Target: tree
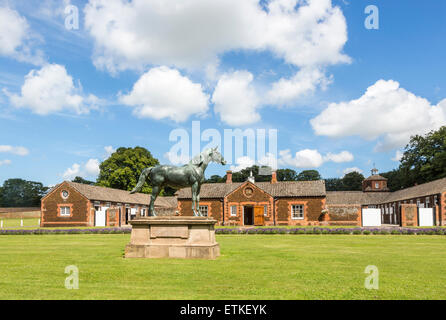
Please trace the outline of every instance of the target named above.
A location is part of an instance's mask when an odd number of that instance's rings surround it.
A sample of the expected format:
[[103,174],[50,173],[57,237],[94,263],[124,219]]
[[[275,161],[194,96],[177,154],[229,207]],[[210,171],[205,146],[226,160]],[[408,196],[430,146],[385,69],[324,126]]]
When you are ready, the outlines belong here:
[[212,175],[212,176],[204,182],[209,183],[216,183],[225,182],[226,180],[226,176],[222,177],[221,177],[218,175]]
[[442,126],[439,130],[430,132],[424,136],[416,135],[411,137],[409,143],[405,148],[405,150],[400,162],[399,170],[407,177],[404,182],[404,187],[408,187],[414,185],[414,183],[423,183],[446,177],[446,126]]
[[271,179],[271,175],[260,175],[259,172],[259,166],[255,165],[253,165],[253,166],[245,168],[240,171],[236,172],[234,172],[232,176],[232,180],[235,182],[243,182],[247,180],[251,173],[252,171],[252,174],[255,178],[256,183],[257,182],[261,182],[270,181]]
[[347,173],[342,179],[342,189],[345,191],[361,191],[362,189],[362,183],[364,179],[364,177],[361,173],[354,171],[353,172]]
[[304,170],[297,175],[296,180],[299,181],[310,181],[319,180],[322,178],[317,170]]
[[39,206],[41,199],[48,189],[48,188],[43,186],[41,182],[28,181],[21,179],[9,179],[4,182],[2,189],[2,192],[0,202],[2,207],[26,207]]
[[342,179],[338,178],[327,178],[329,179],[325,179],[326,191],[341,191],[343,190],[343,186]]
[[295,181],[297,176],[297,175],[296,171],[286,168],[288,169],[278,169],[276,170],[277,180],[280,181]]
[[74,182],[84,184],[90,185],[94,185],[95,183],[95,182],[87,180],[81,177],[77,176],[71,181]]
[[[144,168],[152,166],[158,165],[159,161],[145,148],[138,146],[134,148],[127,148],[123,147],[119,148],[107,159],[100,164],[100,172],[97,181],[97,185],[131,191],[135,187],[141,173]],[[146,193],[150,193],[152,190],[147,181],[144,185],[141,192]]]

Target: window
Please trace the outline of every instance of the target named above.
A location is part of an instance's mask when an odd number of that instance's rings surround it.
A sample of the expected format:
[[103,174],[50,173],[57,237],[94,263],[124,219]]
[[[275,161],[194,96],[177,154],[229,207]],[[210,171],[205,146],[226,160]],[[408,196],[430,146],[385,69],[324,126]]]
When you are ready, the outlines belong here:
[[264,205],[264,216],[267,216],[268,212],[268,206],[266,205]]
[[144,217],[146,213],[146,209],[144,208],[142,208],[141,211],[141,216]]
[[292,205],[292,219],[304,219],[304,206],[302,205]]
[[420,207],[420,199],[417,199],[416,201],[417,207]]
[[199,209],[202,215],[204,216],[208,216],[208,206],[206,205],[202,206],[199,206]]
[[61,194],[63,199],[67,199],[69,195],[68,191],[64,190],[63,190]]
[[438,197],[436,194],[434,197],[434,205],[438,205]]
[[60,216],[70,216],[70,207],[66,206],[62,207],[60,207]]
[[232,205],[231,208],[231,216],[237,216],[237,207],[236,205]]
[[379,184],[377,181],[375,184],[375,188],[378,189],[379,189]]
[[429,208],[430,206],[430,199],[431,198],[427,197],[425,199],[426,208]]

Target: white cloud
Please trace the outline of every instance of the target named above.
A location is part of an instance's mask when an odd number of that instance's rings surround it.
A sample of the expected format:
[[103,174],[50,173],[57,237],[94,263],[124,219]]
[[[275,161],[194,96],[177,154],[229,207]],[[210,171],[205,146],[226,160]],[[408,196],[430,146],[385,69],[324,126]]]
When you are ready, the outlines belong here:
[[354,155],[347,151],[343,151],[337,154],[329,153],[328,153],[324,156],[324,160],[327,161],[332,161],[336,163],[340,163],[353,161],[354,159]]
[[131,92],[127,95],[120,95],[120,101],[125,104],[134,107],[134,114],[141,118],[147,117],[159,120],[165,118],[178,122],[186,121],[191,115],[195,114],[200,115],[205,114],[208,109],[208,102],[209,96],[204,93],[201,85],[193,82],[186,77],[181,75],[177,70],[163,66],[152,69],[141,76],[139,80],[135,83]]
[[357,99],[345,102],[331,103],[324,111],[314,118],[310,122],[316,134],[332,137],[341,137],[357,135],[368,140],[378,139],[376,151],[385,151],[405,146],[408,142],[411,135],[418,134],[424,134],[431,130],[437,129],[441,126],[446,124],[446,98],[436,105],[432,105],[424,98],[417,96],[401,87],[398,82],[391,80],[380,80],[368,88],[364,95]]
[[99,167],[100,163],[98,159],[90,159],[83,165],[81,165],[77,163],[75,163],[63,173],[62,177],[66,180],[71,180],[75,178],[77,176],[79,176],[83,178],[90,177],[95,177],[99,174],[100,170]]
[[221,120],[227,124],[235,126],[240,125],[244,125],[256,122],[260,120],[260,116],[256,111],[260,103],[254,88],[251,83],[253,79],[252,74],[246,71],[235,71],[235,72],[224,74],[219,80],[217,84],[212,97],[212,101],[214,104],[214,111],[220,115]]
[[402,151],[398,150],[396,150],[395,155],[393,158],[390,159],[393,161],[399,162],[402,158],[404,153]]
[[75,178],[77,176],[79,176],[80,170],[80,165],[76,163],[75,163],[63,173],[63,178],[66,180],[71,180]]
[[16,11],[7,7],[0,7],[0,55],[13,58],[19,61],[33,63],[31,64],[41,65],[44,61],[42,51],[32,49],[32,42],[36,40],[26,19],[23,17]]
[[311,149],[307,149],[301,150],[295,153],[294,158],[292,155],[290,150],[286,149],[279,152],[279,164],[286,166],[290,166],[298,168],[312,168],[319,167],[324,163],[323,158],[321,154],[317,150]]
[[279,164],[286,166],[290,166],[298,168],[315,168],[319,167],[324,163],[330,161],[338,163],[347,162],[353,161],[354,157],[351,153],[347,151],[343,151],[337,154],[327,153],[324,157],[317,150],[313,149],[304,149],[296,152],[294,156],[292,155],[290,150],[286,149],[279,152]]
[[289,79],[283,78],[272,84],[272,88],[267,92],[267,101],[273,104],[285,105],[289,104],[303,96],[314,93],[317,88],[321,88],[323,91],[332,81],[332,77],[327,77],[324,72],[317,68],[303,68],[296,73],[293,77]]
[[237,172],[252,166],[255,164],[255,161],[249,157],[248,156],[244,156],[237,159],[236,160],[236,166],[232,165],[231,167],[230,165],[230,170]]
[[344,176],[349,173],[354,172],[362,173],[363,172],[360,168],[356,167],[350,167],[352,168],[347,168],[343,170],[343,174]]
[[148,65],[167,65],[182,68],[200,68],[216,61],[220,54],[233,50],[268,50],[286,62],[299,67],[335,64],[349,62],[350,58],[341,52],[347,40],[347,26],[342,11],[329,0],[273,0],[266,4],[268,10],[263,10],[257,0],[194,0],[190,1],[170,0],[135,0],[131,1],[117,0],[90,0],[84,10],[85,16],[85,25],[95,44],[94,62],[97,67],[107,69],[112,72],[128,69],[140,69]]
[[106,153],[105,158],[106,159],[110,157],[116,150],[117,149],[115,149],[111,146],[105,146],[104,149]]
[[100,164],[98,159],[89,159],[85,165],[85,172],[87,176],[96,176],[98,175],[100,171],[99,166]]
[[24,147],[19,146],[1,145],[0,146],[0,154],[1,152],[6,153],[10,153],[15,155],[24,156],[28,155],[29,153],[28,149]]
[[80,87],[76,87],[73,82],[73,78],[68,74],[64,66],[56,64],[49,64],[44,66],[39,70],[33,70],[25,76],[25,81],[21,89],[21,95],[6,93],[9,97],[12,104],[18,108],[28,108],[34,113],[41,115],[45,115],[66,110],[79,114],[83,114],[88,113],[91,109],[96,107],[98,100],[95,96],[91,95],[87,97],[82,96],[82,91]]
[[11,160],[6,159],[4,160],[0,160],[0,166],[4,165],[8,165],[11,164]]

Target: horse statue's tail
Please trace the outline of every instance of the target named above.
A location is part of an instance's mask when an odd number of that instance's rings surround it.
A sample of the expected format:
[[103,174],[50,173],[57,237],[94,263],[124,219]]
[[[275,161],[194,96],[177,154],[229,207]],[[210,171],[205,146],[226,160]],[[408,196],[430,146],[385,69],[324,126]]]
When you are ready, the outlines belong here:
[[142,188],[148,176],[153,168],[154,167],[150,167],[143,169],[143,171],[142,171],[137,184],[134,189],[130,192],[132,194],[140,191]]

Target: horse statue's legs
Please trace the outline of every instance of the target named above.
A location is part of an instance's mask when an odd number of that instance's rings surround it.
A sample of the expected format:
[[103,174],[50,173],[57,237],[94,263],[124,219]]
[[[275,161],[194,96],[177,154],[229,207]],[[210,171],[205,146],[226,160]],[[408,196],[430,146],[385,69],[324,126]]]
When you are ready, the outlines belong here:
[[200,214],[198,209],[197,211],[197,205],[198,205],[197,201],[198,191],[198,183],[196,182],[194,183],[193,183],[191,187],[192,195],[192,209],[194,216],[199,216]]
[[153,186],[152,188],[152,192],[150,205],[149,210],[149,216],[157,216],[155,211],[154,208],[155,201],[159,194],[161,190],[162,189],[158,186]]

